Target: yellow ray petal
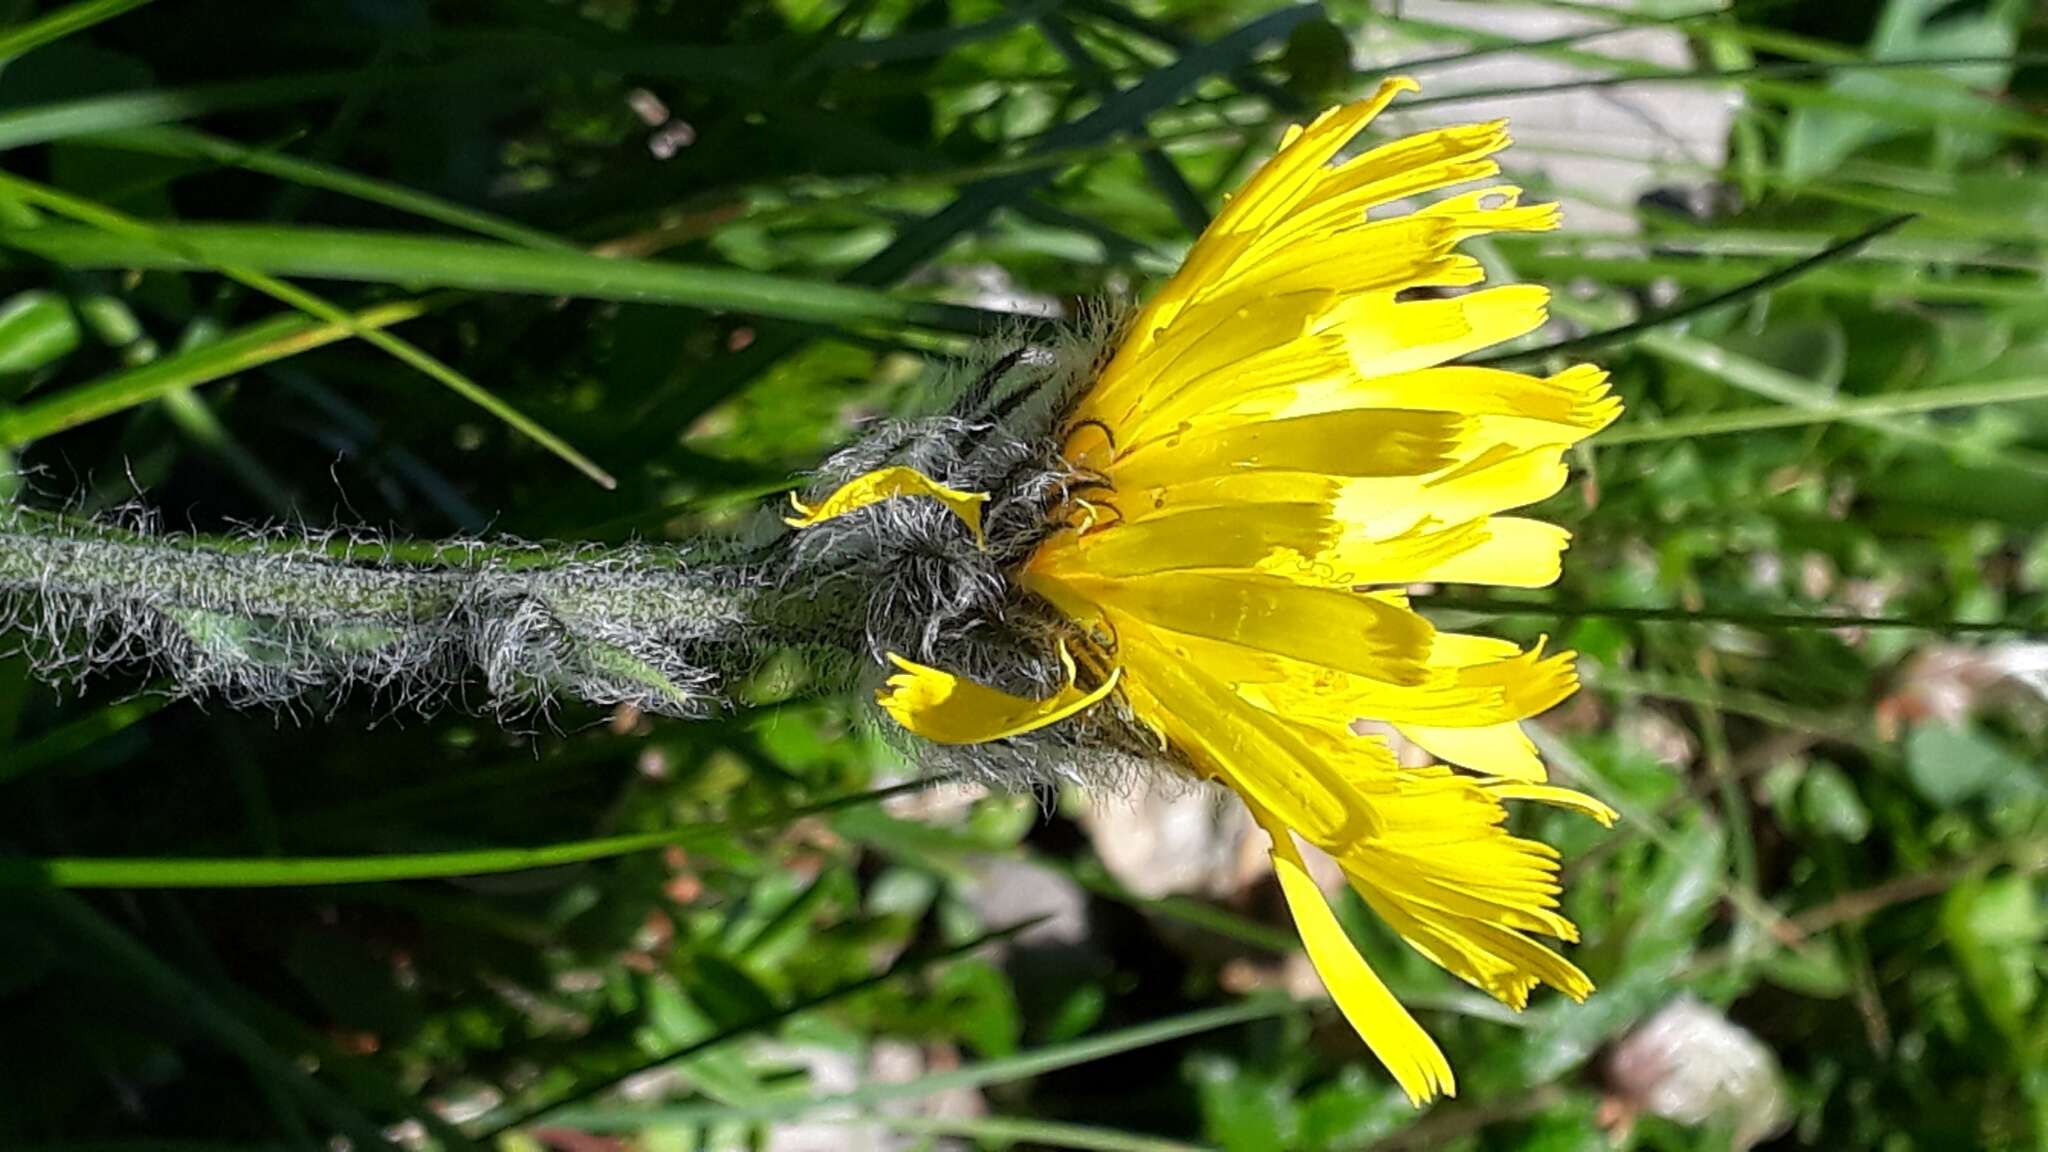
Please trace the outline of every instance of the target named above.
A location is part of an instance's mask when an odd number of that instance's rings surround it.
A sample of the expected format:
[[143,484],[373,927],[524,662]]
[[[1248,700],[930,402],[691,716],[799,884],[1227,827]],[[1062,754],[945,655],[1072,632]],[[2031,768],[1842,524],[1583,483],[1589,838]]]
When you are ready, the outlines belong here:
[[1512,516],[1493,516],[1485,520],[1486,540],[1408,576],[1408,582],[1467,584],[1525,588],[1548,587],[1561,576],[1561,557],[1570,540],[1568,530],[1542,521]]
[[1571,538],[1568,530],[1542,521],[1510,516],[1492,516],[1456,525],[1421,524],[1391,536],[1374,536],[1372,524],[1349,526],[1324,553],[1304,559],[1281,555],[1261,568],[1307,584],[1336,585],[1443,583],[1528,588],[1547,587],[1561,575],[1561,557]]
[[1246,181],[1194,244],[1181,267],[1139,312],[1127,337],[1093,389],[1111,425],[1133,397],[1146,392],[1157,366],[1146,367],[1159,341],[1206,291],[1217,285],[1261,230],[1299,205],[1331,171],[1324,167],[1374,116],[1402,92],[1418,90],[1414,81],[1404,77],[1386,78],[1372,97],[1326,111],[1307,127],[1290,127],[1278,152]]
[[1338,165],[1303,202],[1298,220],[1307,226],[1326,227],[1394,201],[1499,173],[1498,166],[1487,158],[1510,144],[1505,120],[1454,126],[1419,133],[1376,146]]
[[1509,722],[1472,727],[1438,727],[1418,725],[1396,725],[1400,734],[1440,759],[1485,775],[1535,783],[1544,782],[1547,774],[1534,745],[1523,732],[1519,723]]
[[1134,713],[1149,718],[1204,776],[1219,781],[1320,843],[1342,844],[1372,833],[1377,827],[1369,796],[1382,786],[1369,780],[1354,783],[1301,739],[1296,730],[1257,710],[1230,689],[1227,669],[1216,669],[1189,659],[1187,648],[1174,637],[1152,631],[1141,622],[1110,613],[1119,637],[1118,655],[1129,671],[1126,684]]
[[1348,526],[1324,552],[1308,554],[1276,554],[1260,568],[1311,585],[1346,588],[1369,584],[1410,584],[1429,579],[1421,573],[1433,572],[1455,557],[1485,544],[1489,538],[1484,520],[1454,525],[1424,523],[1385,538],[1373,538]]
[[1461,238],[1503,232],[1535,232],[1555,230],[1561,223],[1561,211],[1556,203],[1525,205],[1520,204],[1521,189],[1510,185],[1493,185],[1441,200],[1417,210],[1413,215],[1421,218],[1447,221],[1455,228]]
[[1137,524],[1150,519],[1200,509],[1272,505],[1310,504],[1331,507],[1348,481],[1306,473],[1268,472],[1249,472],[1210,477],[1167,485],[1127,485],[1118,490],[1117,503],[1126,523]]
[[1342,1013],[1415,1104],[1426,1102],[1439,1094],[1456,1095],[1455,1078],[1441,1050],[1377,977],[1339,923],[1311,876],[1288,828],[1254,807],[1254,813],[1272,839],[1271,857],[1275,873],[1309,958]]
[[[1041,546],[1039,563],[1110,578],[1174,571],[1205,570],[1251,571],[1279,548],[1315,554],[1334,542],[1338,532],[1326,502],[1296,502],[1277,504],[1243,504],[1192,509],[1133,523],[1119,523],[1098,532],[1063,535]],[[1121,511],[1123,498],[1119,492],[1117,507]]]
[[792,493],[790,499],[799,516],[784,519],[792,527],[803,529],[889,499],[907,496],[923,496],[939,500],[969,527],[978,542],[983,541],[981,521],[982,507],[990,498],[988,494],[965,492],[948,487],[912,468],[893,466],[866,473],[843,484],[815,506],[808,506]]
[[[1463,238],[1496,230],[1487,223],[1507,224],[1522,218],[1505,212],[1489,214],[1476,211],[1462,214],[1426,215],[1419,213],[1360,224],[1356,227],[1305,234],[1268,248],[1238,263],[1204,292],[1204,306],[1280,294],[1323,290],[1346,296],[1369,292],[1396,292],[1417,286],[1461,287],[1479,283],[1484,270],[1469,258],[1455,254],[1453,248]],[[1182,318],[1192,318],[1197,310],[1191,305]]]
[[1519,284],[1483,289],[1448,299],[1396,301],[1391,294],[1367,294],[1341,303],[1331,314],[1330,329],[1347,337],[1358,376],[1369,378],[1433,367],[1523,335],[1545,323],[1549,291],[1541,286]]
[[1428,959],[1519,1011],[1526,1007],[1529,992],[1539,983],[1550,985],[1576,1001],[1583,1001],[1593,990],[1592,982],[1582,971],[1554,951],[1518,931],[1487,919],[1459,916],[1400,898],[1396,893],[1354,879],[1354,887],[1378,915],[1411,946]]
[[1328,728],[1344,728],[1359,719],[1448,728],[1469,728],[1526,720],[1568,697],[1578,686],[1571,652],[1545,657],[1540,646],[1524,654],[1507,645],[1510,656],[1452,667],[1434,663],[1420,682],[1399,684],[1269,650],[1249,650],[1190,636],[1186,645],[1201,662],[1227,671],[1236,682],[1259,685],[1261,706],[1275,715]]
[[1583,364],[1547,378],[1471,366],[1434,367],[1362,379],[1352,367],[1343,336],[1323,331],[1255,359],[1242,374],[1226,369],[1181,385],[1172,396],[1147,405],[1126,419],[1126,445],[1133,445],[1197,423],[1210,427],[1360,408],[1451,412],[1459,415],[1496,418],[1475,422],[1466,451],[1468,459],[1496,447],[1524,450],[1538,446],[1566,447],[1603,428],[1620,414],[1620,402],[1609,395],[1605,371]]
[[1401,93],[1419,91],[1419,85],[1407,76],[1384,79],[1372,97],[1328,110],[1305,128],[1290,128],[1277,155],[1257,171],[1232,198],[1211,226],[1211,231],[1222,233],[1254,231],[1295,208],[1332,174],[1325,167],[1357,133]]
[[[1276,416],[1353,407],[1446,411],[1475,416],[1519,416],[1561,425],[1561,430],[1545,437],[1544,443],[1573,431],[1586,436],[1606,426],[1619,414],[1619,401],[1610,396],[1605,370],[1581,364],[1547,378],[1477,366],[1451,365],[1372,377],[1326,378],[1309,387],[1297,388],[1290,404],[1272,409]],[[1248,389],[1239,404],[1256,403],[1261,393]]]
[[1556,911],[1556,853],[1543,844],[1513,836],[1502,827],[1506,813],[1497,790],[1526,786],[1466,778],[1439,766],[1399,772],[1393,793],[1377,796],[1374,806],[1382,818],[1379,833],[1341,847],[1333,853],[1355,888],[1381,918],[1428,958],[1519,1009],[1536,982],[1547,983],[1578,1000],[1592,990],[1582,971],[1523,933],[1530,931],[1576,940],[1576,928]]
[[1524,450],[1496,445],[1428,477],[1346,478],[1336,501],[1335,518],[1346,526],[1344,538],[1367,541],[1405,534],[1426,518],[1451,526],[1482,521],[1495,514],[1542,501],[1560,491],[1569,477],[1561,446],[1550,445]]
[[1618,817],[1616,811],[1597,798],[1571,789],[1522,780],[1481,780],[1481,785],[1492,794],[1502,799],[1517,799],[1544,803],[1586,815],[1607,827],[1612,827]]
[[[1205,646],[1220,659],[1219,674],[1243,660],[1256,661],[1267,654],[1289,657],[1316,667],[1335,669],[1389,684],[1419,684],[1429,679],[1425,659],[1435,630],[1420,616],[1387,603],[1333,589],[1302,586],[1277,577],[1249,574],[1240,577],[1176,571],[1109,580],[1083,572],[1033,568],[1037,578],[1062,582],[1104,608],[1182,636],[1221,643]],[[1230,674],[1232,681],[1256,678]]]
[[1281,346],[1195,374],[1173,372],[1119,421],[1124,448],[1183,430],[1198,418],[1210,426],[1277,416],[1301,394],[1334,391],[1353,377],[1349,347],[1341,336],[1331,333],[1305,333]]
[[1119,489],[1170,485],[1237,473],[1260,471],[1308,472],[1326,476],[1422,476],[1450,464],[1466,420],[1448,413],[1353,410],[1239,425],[1211,431],[1195,423],[1185,435],[1174,435],[1137,447],[1110,467],[1110,476]]
[[1107,697],[1115,689],[1122,670],[1113,669],[1102,685],[1085,693],[1075,686],[1076,668],[1063,643],[1059,651],[1067,682],[1054,696],[1041,700],[1015,696],[909,660],[891,652],[888,658],[900,669],[877,694],[877,703],[906,729],[936,743],[956,745],[982,743],[1034,731],[1084,711]]
[[1135,442],[1130,426],[1144,412],[1181,389],[1221,373],[1231,373],[1237,365],[1276,359],[1283,364],[1301,355],[1303,338],[1329,311],[1336,297],[1321,289],[1288,294],[1270,294],[1262,298],[1241,298],[1195,310],[1149,343],[1145,356],[1126,359],[1120,352],[1092,389],[1078,400],[1074,420],[1098,420],[1118,430],[1120,448]]
[[1300,721],[1276,711],[1265,696],[1263,685],[1238,684],[1237,693],[1290,730],[1342,779],[1346,786],[1363,795],[1385,793],[1401,771],[1398,761],[1389,743],[1380,735],[1360,735],[1348,727]]

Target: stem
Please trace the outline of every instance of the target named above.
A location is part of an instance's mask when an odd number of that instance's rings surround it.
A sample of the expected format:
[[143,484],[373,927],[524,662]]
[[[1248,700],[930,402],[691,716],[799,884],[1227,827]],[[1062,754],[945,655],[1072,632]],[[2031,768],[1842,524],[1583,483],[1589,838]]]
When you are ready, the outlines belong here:
[[545,706],[560,695],[669,715],[699,716],[725,705],[773,636],[753,618],[761,596],[740,565],[695,562],[685,549],[558,547],[464,541],[425,547],[306,534],[265,534],[222,540],[87,522],[0,505],[0,627],[23,631],[40,671],[77,677],[135,663],[164,676],[176,695],[217,694],[236,704],[293,705],[312,693],[363,690],[428,707],[480,680],[492,711],[520,713]]

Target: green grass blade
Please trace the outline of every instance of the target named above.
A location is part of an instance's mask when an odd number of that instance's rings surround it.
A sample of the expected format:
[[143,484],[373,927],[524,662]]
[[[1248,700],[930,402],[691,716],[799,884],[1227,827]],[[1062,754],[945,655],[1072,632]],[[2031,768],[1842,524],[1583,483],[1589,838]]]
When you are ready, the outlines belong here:
[[873,1083],[836,1095],[781,1094],[736,1104],[694,1104],[639,1110],[586,1108],[565,1111],[552,1117],[561,1126],[596,1132],[628,1132],[656,1126],[736,1120],[766,1121],[787,1119],[829,1109],[869,1109],[881,1104],[1009,1082],[1083,1064],[1181,1038],[1302,1010],[1306,1006],[1289,999],[1262,997],[990,1060],[951,1071],[923,1076],[912,1082]]
[[[2008,273],[1977,275],[1954,273],[1937,278],[1902,275],[1899,269],[1837,264],[1806,273],[1784,289],[1792,292],[1868,300],[1915,300],[1941,303],[2034,305],[2041,299],[2041,287],[2034,278]],[[1711,289],[1738,289],[1773,271],[1769,263],[1752,260],[1708,260],[1658,257],[1642,258],[1593,257],[1574,253],[1516,252],[1515,263],[1528,277],[1555,282],[1584,276],[1610,287],[1668,282],[1688,287]]]
[[1950,106],[1919,105],[1911,101],[1876,100],[1792,82],[1788,78],[1821,77],[1851,71],[1926,70],[1989,64],[2011,65],[2040,62],[2048,56],[2023,53],[2010,56],[1961,56],[1831,63],[1783,62],[1738,69],[1700,69],[1650,73],[1632,69],[1618,75],[1590,77],[1544,84],[1486,87],[1405,101],[1403,110],[1463,103],[1557,94],[1639,84],[1742,84],[1753,92],[1769,95],[1786,103],[1860,112],[1916,127],[1970,129],[2034,139],[2048,139],[2048,120],[1990,103],[1966,111]]
[[161,710],[169,703],[164,696],[143,696],[97,709],[80,718],[40,734],[36,738],[9,750],[5,760],[0,762],[0,783],[52,765],[68,761],[107,738],[129,728]]
[[1879,739],[1867,717],[1851,719],[1799,708],[1771,696],[1727,688],[1698,678],[1589,666],[1584,670],[1587,687],[1625,697],[1648,697],[1686,702],[1756,719],[1781,729],[1806,733],[1857,748],[1879,760],[1896,759],[1899,749]]
[[597,861],[706,840],[746,830],[770,827],[927,788],[940,781],[927,779],[841,798],[769,816],[713,826],[696,825],[534,847],[348,857],[169,858],[76,857],[41,859],[0,857],[0,887],[29,885],[68,888],[255,888],[342,885],[497,874]]
[[[607,489],[616,488],[616,479],[568,443],[457,370],[415,346],[379,329],[357,327],[347,312],[321,298],[254,267],[235,261],[206,262],[203,255],[187,251],[186,255],[234,281],[327,322],[349,328],[349,333],[430,377],[539,444]],[[143,246],[175,254],[180,247],[176,237],[107,208],[42,185],[0,173],[0,186],[23,202],[38,205],[85,224],[104,235],[121,237]]]
[[1899,215],[1880,222],[1807,257],[1705,298],[1612,328],[1524,351],[1480,359],[1472,363],[1494,366],[1535,361],[1554,355],[1573,354],[1589,349],[1624,343],[1647,331],[1673,324],[1756,296],[1793,281],[1837,261],[1851,257],[1865,245],[1915,219],[1910,215]]
[[1640,334],[1636,345],[1658,357],[1712,375],[1744,391],[1811,414],[1876,431],[1895,438],[1938,448],[1961,459],[1979,458],[1996,461],[2033,474],[2048,475],[2048,458],[2039,453],[2010,448],[1995,450],[1957,443],[1953,437],[1939,430],[1900,420],[1880,407],[1873,412],[1787,372],[1708,341],[1676,333],[1653,331]]
[[[1153,186],[1166,199],[1182,226],[1192,236],[1199,235],[1208,225],[1210,218],[1207,207],[1168,154],[1155,147],[1141,147],[1138,152],[1139,160]],[[1037,22],[1047,39],[1075,71],[1100,95],[1107,97],[1117,92],[1114,80],[1075,35],[1070,25],[1059,15],[1047,15]],[[1141,122],[1133,131],[1142,144],[1150,144],[1150,132]]]
[[30,51],[140,7],[151,0],[78,0],[78,2],[0,32],[0,65]]
[[613,258],[572,251],[538,251],[472,240],[386,232],[251,225],[153,225],[162,245],[93,229],[64,226],[0,230],[0,243],[75,268],[200,270],[230,264],[280,276],[676,305],[840,326],[910,325],[946,332],[978,335],[1003,315],[972,308],[906,299],[870,288],[795,279],[726,268]]
[[1431,610],[1454,611],[1495,618],[1523,618],[1570,620],[1592,618],[1641,623],[1729,624],[1764,629],[1866,629],[1989,634],[2041,632],[2048,624],[2019,621],[1977,621],[1800,613],[1708,606],[1698,608],[1625,606],[1561,601],[1511,601],[1464,593],[1430,597],[1423,605]]
[[138,1140],[88,1141],[18,1145],[9,1152],[304,1152],[301,1144],[184,1140]]
[[[1856,401],[1843,401],[1823,388],[1777,368],[1696,337],[1660,330],[1641,332],[1633,345],[1657,358],[1711,375],[1736,388],[1786,406],[1788,425],[1834,422],[1834,405],[1852,405],[1839,419],[1902,440],[1935,448],[1959,458],[1999,464],[2032,474],[2048,476],[2048,455],[2012,448],[1992,449],[1961,443],[1941,430],[1901,420],[1888,413],[1855,411]],[[1612,323],[1610,310],[1568,296],[1553,296],[1552,311],[1580,324]],[[1790,412],[1821,416],[1817,421],[1793,420]],[[1528,261],[1517,257],[1518,268]]]
[[609,47],[597,50],[556,36],[443,33],[432,38],[435,46],[451,50],[452,59],[428,65],[334,70],[281,75],[254,80],[115,93],[27,106],[0,112],[0,151],[84,135],[192,119],[222,113],[360,96],[369,91],[448,90],[524,73],[545,74],[551,69],[581,64],[593,70],[611,70],[649,76],[759,84],[761,71],[773,58],[738,45],[638,44],[630,51]]
[[[1291,32],[1295,26],[1320,13],[1314,6],[1298,6],[1269,13],[1191,51],[1107,100],[1089,114],[1046,131],[1034,141],[1032,151],[1049,151],[1096,144],[1134,131],[1153,113],[1177,101],[1202,78],[1234,68],[1258,50]],[[969,187],[946,209],[900,235],[894,244],[847,277],[855,283],[876,284],[893,282],[936,254],[964,230],[975,226],[1006,204],[1052,180],[1053,171],[1026,171],[993,178]]]
[[[1855,112],[1914,128],[1941,130],[1971,130],[2037,140],[2048,139],[2048,119],[1997,103],[1983,96],[1974,107],[1959,107],[1947,102],[1873,98],[1843,90],[1768,79],[1771,70],[1788,75],[1828,76],[1837,72],[1898,69],[1933,69],[1988,64],[2011,66],[2036,65],[2045,59],[2040,53],[2017,53],[2011,56],[1955,57],[1808,65],[1762,66],[1749,70],[1746,87],[1755,95],[1770,97],[1790,106]],[[1944,85],[1937,89],[1945,94],[1971,91],[1956,85]]]
[[[1054,153],[1103,145],[1141,125],[1153,114],[1173,104],[1207,76],[1233,70],[1268,45],[1285,38],[1299,24],[1321,13],[1317,6],[1297,5],[1265,14],[1191,50],[1103,102],[1090,113],[1047,130],[1031,141],[1030,153]],[[877,286],[894,283],[942,252],[966,231],[978,227],[1001,209],[1049,184],[1058,172],[1058,166],[1028,165],[969,184],[946,208],[901,231],[889,246],[844,277],[847,284]],[[745,352],[718,361],[685,399],[674,385],[652,391],[637,413],[649,442],[664,442],[784,355],[801,346],[802,337],[788,332],[763,332]]]
[[511,244],[538,249],[577,251],[576,244],[497,216],[389,182],[359,175],[332,165],[257,148],[178,126],[166,125],[127,129],[86,137],[85,144],[150,155],[202,159],[372,203]]
[[1624,422],[1601,433],[1590,442],[1597,447],[1656,442],[1838,422],[1852,422],[1955,409],[2048,400],[2048,377],[2028,377],[1952,385],[1862,397],[1817,399],[1813,406],[1793,408],[1773,406],[1703,414],[1656,421]]
[[963,1117],[916,1116],[881,1113],[847,1119],[846,1123],[878,1126],[885,1129],[922,1136],[954,1136],[989,1145],[1004,1146],[1019,1144],[1034,1148],[1074,1150],[1078,1152],[1213,1152],[1212,1146],[1191,1144],[1171,1139],[1128,1133],[1101,1127],[1032,1118],[1001,1116]]
[[399,301],[354,312],[348,324],[327,323],[300,313],[282,314],[259,321],[213,342],[58,392],[12,409],[0,409],[0,447],[14,448],[133,408],[181,390],[214,381],[349,338],[357,331],[385,328],[426,314],[432,306],[426,301]]
[[1031,20],[1040,12],[1057,6],[1060,0],[1032,0],[1006,5],[1009,10],[980,21],[953,26],[904,32],[882,37],[837,37],[824,41],[815,55],[816,64],[840,68],[866,67],[877,64],[937,58],[970,43],[999,36]]
[[0,111],[0,151],[95,133],[194,118],[217,113],[344,96],[377,79],[371,71],[348,71],[273,77],[264,80],[174,89],[158,89],[81,98]]
[[[1584,248],[1643,248],[1653,246],[1660,253],[1684,253],[1703,256],[1745,258],[1803,258],[1838,241],[1834,235],[1810,231],[1662,226],[1652,242],[1634,233],[1560,232],[1536,236],[1496,235],[1492,240],[1519,259],[1523,251],[1557,247]],[[1861,260],[1921,264],[1946,264],[2029,272],[2048,271],[2041,258],[2021,252],[1999,250],[1977,238],[1947,234],[1938,220],[1922,219],[1923,230],[1910,237],[1887,237],[1865,244],[1857,254]],[[1887,215],[1927,216],[1916,208],[1906,213],[1893,208]],[[1807,191],[1826,196],[1828,191],[1809,185]]]
[[[1174,51],[1184,53],[1198,46],[1199,42],[1173,25],[1146,17],[1113,0],[1066,0],[1064,7],[1067,12],[1088,14],[1107,24],[1126,29]],[[1308,111],[1307,105],[1297,94],[1247,68],[1240,67],[1226,73],[1230,82],[1248,94],[1260,97],[1277,108],[1295,112]]]

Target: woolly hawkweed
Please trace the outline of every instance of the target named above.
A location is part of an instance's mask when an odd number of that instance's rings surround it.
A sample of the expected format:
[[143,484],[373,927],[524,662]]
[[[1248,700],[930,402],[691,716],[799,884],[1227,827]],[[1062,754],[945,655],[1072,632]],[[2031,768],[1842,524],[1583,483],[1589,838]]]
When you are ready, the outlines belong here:
[[[963,369],[930,413],[882,423],[822,465],[783,526],[765,513],[729,538],[612,549],[461,540],[412,559],[375,540],[275,532],[227,542],[8,511],[0,525],[0,595],[45,672],[80,675],[127,662],[155,669],[177,693],[293,707],[362,690],[414,706],[457,700],[512,717],[566,696],[687,718],[733,705],[767,656],[791,648],[807,654],[822,688],[870,684],[898,739],[926,766],[1017,789],[1069,780],[1114,788],[1149,770],[1228,786],[1271,837],[1274,871],[1312,959],[1346,1016],[1417,1103],[1455,1088],[1448,1060],[1357,953],[1309,873],[1299,839],[1334,857],[1349,885],[1417,951],[1516,1009],[1540,982],[1582,999],[1592,982],[1537,936],[1574,940],[1577,928],[1558,911],[1557,853],[1506,830],[1507,801],[1537,801],[1611,821],[1599,800],[1553,785],[1520,724],[1576,690],[1571,656],[1438,629],[1409,600],[1413,584],[1543,585],[1556,580],[1568,533],[1509,511],[1554,495],[1567,480],[1563,454],[1620,415],[1601,370],[1578,364],[1546,377],[1453,362],[1540,327],[1548,295],[1528,285],[1477,289],[1485,273],[1458,245],[1468,237],[1555,228],[1554,207],[1521,204],[1517,189],[1486,185],[1402,215],[1381,215],[1390,203],[1496,175],[1503,124],[1462,125],[1390,142],[1333,166],[1352,135],[1412,83],[1391,79],[1373,96],[1294,130],[1196,242],[1178,274],[1126,322],[1094,314],[1054,344],[1000,341]],[[1398,759],[1385,728],[1443,762],[1416,766]]]
[[[275,525],[220,536],[170,531],[140,502],[93,519],[0,502],[0,630],[45,679],[74,684],[109,673],[144,679],[174,697],[324,716],[359,698],[375,709],[423,713],[454,706],[520,725],[568,700],[696,720],[749,703],[756,676],[793,652],[811,692],[879,686],[891,651],[962,667],[1020,694],[1057,682],[1064,621],[1009,576],[1059,524],[1055,517],[1077,482],[1051,429],[1115,338],[1117,312],[1101,307],[1036,343],[1017,330],[992,337],[959,361],[936,366],[927,414],[879,421],[818,467],[807,488],[820,497],[862,473],[896,465],[993,494],[981,536],[968,535],[945,509],[921,500],[884,501],[792,534],[766,509],[734,529],[679,543],[609,546],[473,537],[419,543],[368,530]],[[1159,755],[1114,707],[1085,722],[994,746],[949,749],[885,729],[926,765],[1006,788],[1040,788],[1068,780],[1125,786]]]

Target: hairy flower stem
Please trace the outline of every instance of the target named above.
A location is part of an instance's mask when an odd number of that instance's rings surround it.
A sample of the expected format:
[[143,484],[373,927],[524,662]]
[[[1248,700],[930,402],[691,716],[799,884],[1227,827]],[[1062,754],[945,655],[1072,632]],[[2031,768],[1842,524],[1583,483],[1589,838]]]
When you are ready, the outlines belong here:
[[625,703],[666,715],[700,716],[733,702],[738,687],[766,655],[786,644],[788,629],[765,617],[775,599],[743,564],[672,547],[547,547],[471,542],[419,546],[314,534],[212,539],[60,517],[0,504],[0,632],[20,632],[37,667],[49,675],[75,677],[131,665],[163,676],[178,694],[222,698],[233,704],[299,705],[317,692],[330,701],[362,689],[404,704],[429,707],[453,695],[492,712],[524,713],[565,695],[600,705]]

